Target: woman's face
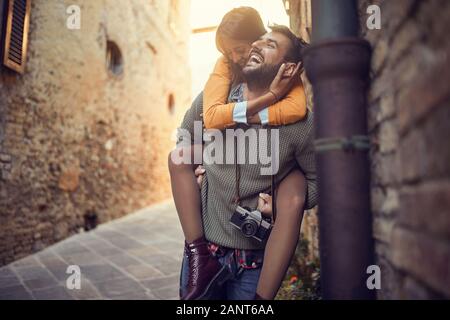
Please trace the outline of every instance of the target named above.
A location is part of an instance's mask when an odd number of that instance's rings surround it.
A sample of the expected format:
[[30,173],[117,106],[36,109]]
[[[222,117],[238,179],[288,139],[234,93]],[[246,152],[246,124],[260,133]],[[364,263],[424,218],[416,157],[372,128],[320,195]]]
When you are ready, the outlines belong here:
[[246,65],[248,59],[248,55],[251,49],[251,41],[250,43],[246,41],[240,40],[235,40],[227,37],[223,37],[222,42],[224,53],[227,58],[235,64],[241,69]]

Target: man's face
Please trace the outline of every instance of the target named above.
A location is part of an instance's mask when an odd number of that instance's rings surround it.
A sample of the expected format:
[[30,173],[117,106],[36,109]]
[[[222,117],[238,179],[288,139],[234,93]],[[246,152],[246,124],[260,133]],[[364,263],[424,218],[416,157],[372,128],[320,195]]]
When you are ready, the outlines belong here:
[[225,36],[222,36],[222,41],[224,53],[230,62],[234,64],[235,67],[239,68],[239,72],[244,67],[247,61],[249,53],[251,49],[251,43],[247,41],[235,40]]
[[270,66],[278,66],[282,64],[287,53],[291,46],[290,39],[280,33],[275,32],[271,32],[264,35],[252,44],[252,48],[250,51],[248,60],[243,70],[244,74],[248,73],[252,73],[262,68],[266,68]]

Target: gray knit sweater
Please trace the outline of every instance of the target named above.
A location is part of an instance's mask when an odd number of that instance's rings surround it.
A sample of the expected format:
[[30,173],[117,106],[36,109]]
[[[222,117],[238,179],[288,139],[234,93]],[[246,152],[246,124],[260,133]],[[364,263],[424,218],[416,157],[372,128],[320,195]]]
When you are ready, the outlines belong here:
[[[235,166],[231,164],[211,164],[203,163],[206,171],[203,181],[201,193],[202,203],[202,215],[205,237],[210,241],[223,246],[238,249],[262,249],[265,245],[253,239],[244,237],[239,230],[231,225],[229,220],[237,205],[233,201],[236,195],[235,174]],[[294,124],[276,127],[279,131],[279,170],[275,178],[277,185],[294,168],[300,168],[305,175],[307,186],[306,209],[314,207],[317,203],[317,187],[313,146],[313,113],[309,111],[305,119]],[[240,165],[240,185],[239,190],[242,206],[247,206],[253,209],[257,206],[258,195],[262,192],[270,193],[271,187],[271,175],[261,175],[260,169],[262,165],[246,163]],[[191,107],[187,112],[180,127],[190,132],[193,139],[194,135],[194,121],[202,121],[203,96],[201,93],[194,101]],[[245,159],[249,162],[249,153],[257,151],[253,148],[249,148],[247,140],[245,149],[246,155]],[[260,125],[250,125],[258,131],[268,127]],[[230,101],[236,102],[243,97],[232,99],[234,95],[230,94]],[[235,128],[248,129],[248,125],[239,125]],[[210,142],[205,142],[205,149]],[[268,144],[270,148],[270,138]],[[227,150],[224,145],[223,150]]]

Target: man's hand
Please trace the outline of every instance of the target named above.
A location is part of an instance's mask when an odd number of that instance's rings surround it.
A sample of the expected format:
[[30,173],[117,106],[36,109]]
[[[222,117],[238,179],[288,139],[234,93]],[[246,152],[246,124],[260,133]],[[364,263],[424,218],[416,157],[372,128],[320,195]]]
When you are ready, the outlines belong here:
[[300,69],[301,63],[296,64],[292,63],[284,63],[280,68],[276,76],[272,82],[269,89],[275,96],[278,101],[282,99],[289,91],[292,87],[298,75]]
[[201,166],[203,165],[199,165],[195,170],[194,173],[196,177],[197,183],[199,187],[199,189],[201,189],[203,178],[205,171],[205,169]]
[[265,193],[260,193],[259,195],[257,209],[258,210],[265,216],[270,217],[272,216],[272,197],[269,195]]

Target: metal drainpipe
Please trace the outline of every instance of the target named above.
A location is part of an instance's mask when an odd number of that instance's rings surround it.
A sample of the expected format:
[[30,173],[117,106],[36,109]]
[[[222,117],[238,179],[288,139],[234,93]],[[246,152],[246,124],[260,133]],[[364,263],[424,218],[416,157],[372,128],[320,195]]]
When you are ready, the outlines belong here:
[[313,87],[314,99],[317,171],[319,178],[319,226],[322,293],[324,299],[374,299],[374,291],[367,288],[366,282],[370,274],[366,273],[367,267],[373,264],[373,255],[372,223],[370,207],[370,181],[368,156],[369,142],[367,136],[366,103],[366,95],[369,83],[369,76],[371,49],[367,42],[358,38],[359,23],[356,0],[312,0],[313,35],[312,44],[304,53],[305,69]]

